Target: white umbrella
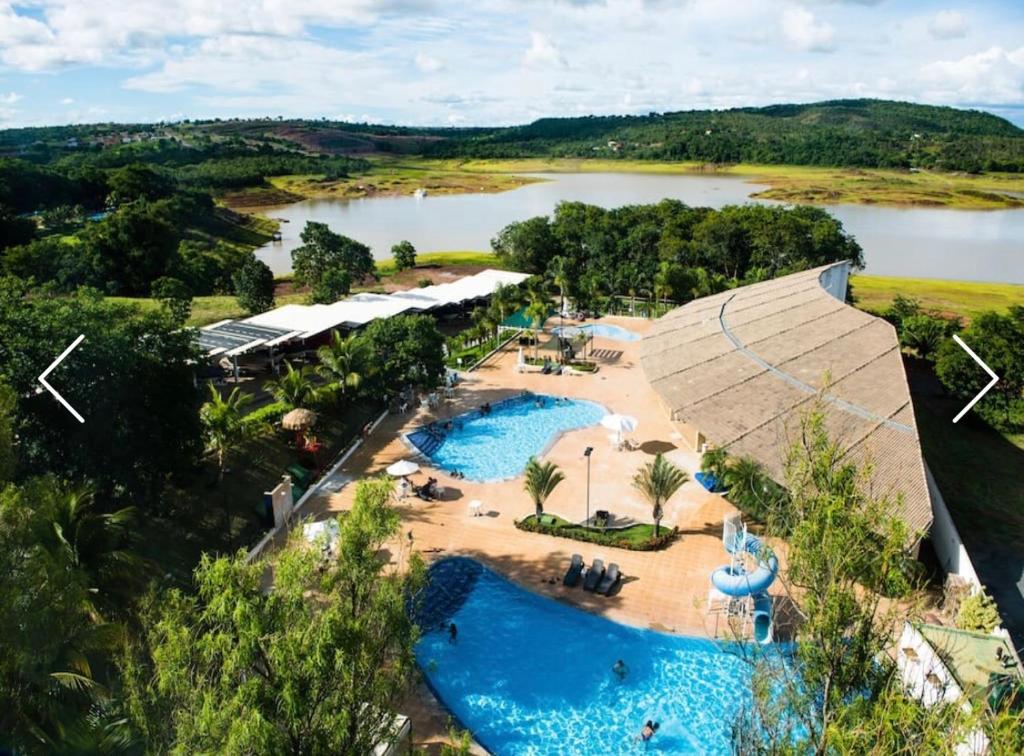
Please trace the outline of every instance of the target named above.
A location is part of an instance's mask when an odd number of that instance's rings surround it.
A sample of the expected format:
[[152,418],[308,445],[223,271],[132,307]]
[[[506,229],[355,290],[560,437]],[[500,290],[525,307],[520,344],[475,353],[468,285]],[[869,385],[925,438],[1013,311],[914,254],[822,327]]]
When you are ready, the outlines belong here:
[[394,477],[404,477],[418,472],[420,468],[418,464],[410,460],[400,460],[387,467],[386,470],[388,474]]
[[638,422],[635,417],[625,415],[613,414],[605,415],[601,420],[601,425],[606,428],[616,432],[618,438],[621,442],[621,433],[633,433],[638,426]]

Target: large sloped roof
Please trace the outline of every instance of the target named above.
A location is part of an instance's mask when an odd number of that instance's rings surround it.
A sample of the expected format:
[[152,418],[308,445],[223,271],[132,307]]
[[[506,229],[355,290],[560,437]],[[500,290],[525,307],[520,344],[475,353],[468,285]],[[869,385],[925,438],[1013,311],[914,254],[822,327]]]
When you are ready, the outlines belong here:
[[783,481],[785,454],[795,434],[801,413],[823,392],[827,428],[852,459],[873,465],[872,488],[875,495],[904,496],[897,513],[915,533],[927,532],[933,517],[913,410],[895,329],[885,321],[850,307],[823,288],[822,277],[840,272],[836,266],[825,266],[696,300],[673,310],[657,321],[642,343],[641,361],[648,380],[676,419],[699,429],[710,442],[759,461],[776,480]]

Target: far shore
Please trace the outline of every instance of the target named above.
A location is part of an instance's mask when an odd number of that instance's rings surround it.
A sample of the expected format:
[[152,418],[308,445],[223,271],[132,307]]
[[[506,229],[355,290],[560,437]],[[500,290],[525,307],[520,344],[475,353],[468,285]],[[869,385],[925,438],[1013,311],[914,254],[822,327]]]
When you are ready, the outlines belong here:
[[349,199],[410,195],[419,189],[433,195],[504,192],[544,179],[523,174],[606,172],[734,176],[769,188],[753,193],[751,197],[797,204],[871,204],[906,207],[929,207],[972,210],[1024,209],[1024,175],[1005,173],[972,174],[911,170],[803,166],[649,161],[602,158],[571,159],[537,158],[502,160],[452,159],[443,160],[415,157],[373,157],[369,173],[333,180],[318,175],[286,176],[270,178],[268,186],[222,194],[220,201],[234,209],[257,213],[305,199]]

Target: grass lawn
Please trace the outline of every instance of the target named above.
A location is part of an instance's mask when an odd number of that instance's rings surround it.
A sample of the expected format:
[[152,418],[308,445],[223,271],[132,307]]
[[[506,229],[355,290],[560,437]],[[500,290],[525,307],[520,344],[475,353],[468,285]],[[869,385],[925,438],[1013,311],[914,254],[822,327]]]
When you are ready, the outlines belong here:
[[[416,257],[416,267],[443,267],[476,266],[498,269],[508,269],[502,260],[492,253],[483,251],[445,251],[442,252],[418,253]],[[397,273],[393,259],[385,259],[377,262],[377,269],[382,278],[391,277]]]
[[875,313],[883,312],[898,294],[919,299],[924,308],[961,316],[969,320],[972,315],[988,310],[1004,312],[1012,305],[1024,305],[1024,285],[928,279],[855,275],[851,281],[858,308]]
[[[192,314],[187,324],[193,327],[199,327],[222,320],[247,316],[248,314],[238,303],[236,297],[232,295],[197,296],[193,300]],[[108,297],[109,300],[121,303],[134,304],[145,310],[155,309],[160,306],[159,302],[151,298],[117,297]],[[293,293],[284,295],[278,295],[275,299],[275,306],[297,303],[305,303],[307,295],[303,293]]]
[[[233,456],[223,482],[216,486],[216,467],[211,461],[205,462],[194,478],[172,489],[167,495],[174,509],[174,516],[145,517],[139,524],[141,551],[160,565],[161,571],[179,584],[186,585],[194,568],[203,553],[226,553],[240,548],[249,550],[266,531],[256,516],[256,508],[262,501],[263,493],[276,485],[288,466],[299,460],[293,445],[293,434],[278,429],[249,442]],[[326,466],[361,430],[381,410],[375,405],[361,402],[346,412],[343,418],[331,418],[323,414],[315,434],[326,445],[319,461]]]

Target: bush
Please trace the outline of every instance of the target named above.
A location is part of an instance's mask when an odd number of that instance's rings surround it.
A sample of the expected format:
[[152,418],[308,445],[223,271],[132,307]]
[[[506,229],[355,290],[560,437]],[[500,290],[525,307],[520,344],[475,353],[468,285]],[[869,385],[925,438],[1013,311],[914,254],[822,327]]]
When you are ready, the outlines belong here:
[[1000,625],[1001,619],[994,601],[983,589],[963,600],[960,606],[956,619],[956,624],[958,628],[966,630],[990,633]]
[[289,411],[290,407],[286,402],[277,401],[262,407],[246,415],[242,421],[248,424],[273,424],[279,421],[285,413]]
[[414,267],[416,263],[416,251],[413,245],[408,240],[404,240],[392,246],[391,250],[396,270],[400,271]]
[[[591,528],[585,528],[549,515],[544,515],[539,523],[532,515],[514,523],[518,529],[528,532],[540,533],[610,547],[636,551],[648,551],[659,550],[666,547],[678,537],[679,531],[677,527],[663,528],[657,537],[653,536],[653,525],[641,524],[618,530],[605,531]],[[551,522],[543,522],[546,518]],[[650,536],[643,536],[649,532]]]

